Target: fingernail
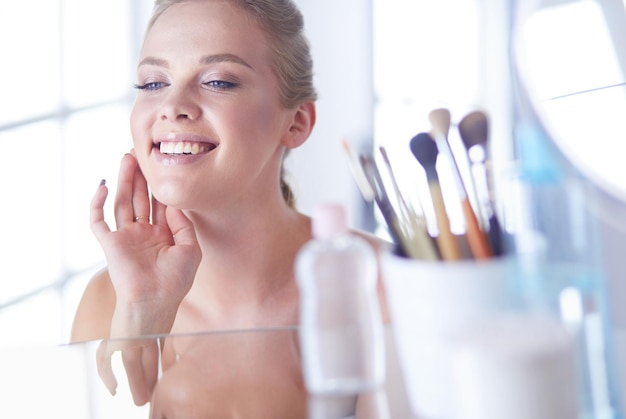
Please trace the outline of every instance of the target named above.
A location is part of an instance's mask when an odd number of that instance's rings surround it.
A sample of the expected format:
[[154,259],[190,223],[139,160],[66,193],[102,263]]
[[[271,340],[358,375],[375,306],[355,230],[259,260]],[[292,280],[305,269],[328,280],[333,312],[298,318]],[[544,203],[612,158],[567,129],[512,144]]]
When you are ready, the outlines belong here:
[[100,182],[99,186],[104,186],[106,184],[106,180],[104,179],[103,178]]

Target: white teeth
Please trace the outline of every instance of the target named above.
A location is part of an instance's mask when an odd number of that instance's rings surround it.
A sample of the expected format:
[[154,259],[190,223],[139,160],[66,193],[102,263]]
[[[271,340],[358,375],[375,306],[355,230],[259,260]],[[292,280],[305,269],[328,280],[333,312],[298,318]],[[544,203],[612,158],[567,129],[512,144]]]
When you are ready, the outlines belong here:
[[174,155],[188,154],[195,155],[203,152],[207,152],[211,150],[211,147],[207,145],[199,143],[179,142],[160,142],[160,152],[163,154],[176,154]]

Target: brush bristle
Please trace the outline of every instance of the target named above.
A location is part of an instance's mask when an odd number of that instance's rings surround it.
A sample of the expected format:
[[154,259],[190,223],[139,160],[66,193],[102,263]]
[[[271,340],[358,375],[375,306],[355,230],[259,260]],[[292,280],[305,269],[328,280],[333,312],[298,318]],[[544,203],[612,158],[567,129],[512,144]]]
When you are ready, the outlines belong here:
[[369,202],[373,201],[375,197],[375,194],[366,176],[363,172],[363,169],[359,162],[358,158],[347,139],[342,139],[342,146],[347,156],[349,165],[353,175],[356,184],[364,199]]
[[445,108],[441,108],[433,110],[429,114],[429,120],[432,126],[435,135],[439,134],[447,137],[449,130],[451,122],[451,115],[449,110]]
[[461,138],[465,146],[468,150],[472,147],[476,145],[486,146],[488,139],[488,122],[487,115],[481,111],[473,111],[465,116],[459,123],[458,127]]
[[438,154],[438,149],[436,144],[430,134],[424,132],[418,134],[411,139],[410,146],[412,153],[421,165],[425,168],[427,172],[435,168]]

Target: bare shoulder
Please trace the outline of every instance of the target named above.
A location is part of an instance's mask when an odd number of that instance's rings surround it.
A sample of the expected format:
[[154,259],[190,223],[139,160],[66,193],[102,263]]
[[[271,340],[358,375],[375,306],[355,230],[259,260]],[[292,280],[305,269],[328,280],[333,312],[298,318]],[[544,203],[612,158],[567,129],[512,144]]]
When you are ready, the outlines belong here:
[[110,333],[111,321],[115,306],[115,291],[109,277],[108,271],[104,269],[95,274],[86,287],[77,309],[72,327],[70,340],[74,342],[108,338]]
[[375,251],[379,254],[386,251],[390,251],[393,247],[392,243],[381,238],[371,233],[365,231],[359,230],[353,230],[352,232],[358,236],[364,239],[372,246]]
[[[393,247],[392,243],[381,238],[371,233],[355,230],[353,233],[365,239],[373,248],[379,258],[382,253],[392,251]],[[382,318],[385,323],[389,323],[390,317],[386,295],[380,267],[380,263],[378,263],[378,282],[377,286]]]

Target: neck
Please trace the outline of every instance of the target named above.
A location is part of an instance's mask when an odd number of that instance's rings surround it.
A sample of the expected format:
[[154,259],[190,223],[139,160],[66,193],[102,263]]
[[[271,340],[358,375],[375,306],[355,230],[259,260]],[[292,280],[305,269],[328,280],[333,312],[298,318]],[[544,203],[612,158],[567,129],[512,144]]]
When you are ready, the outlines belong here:
[[288,206],[283,201],[279,203],[258,205],[247,211],[243,208],[234,208],[220,214],[211,213],[189,212],[188,216],[194,224],[203,255],[202,261],[197,274],[193,290],[207,298],[219,297],[215,304],[227,306],[238,305],[260,305],[275,297],[280,290],[293,288],[293,263],[298,250],[311,236],[309,219]]

